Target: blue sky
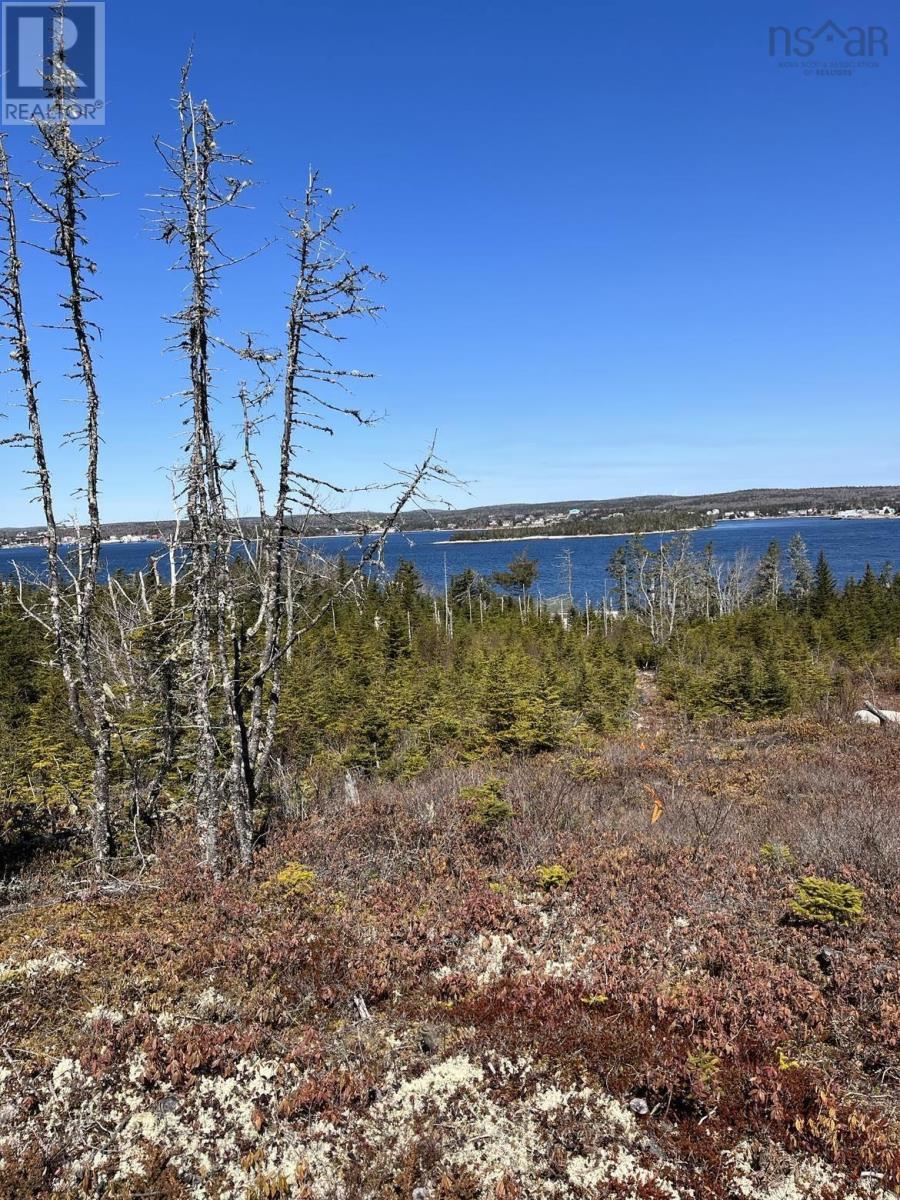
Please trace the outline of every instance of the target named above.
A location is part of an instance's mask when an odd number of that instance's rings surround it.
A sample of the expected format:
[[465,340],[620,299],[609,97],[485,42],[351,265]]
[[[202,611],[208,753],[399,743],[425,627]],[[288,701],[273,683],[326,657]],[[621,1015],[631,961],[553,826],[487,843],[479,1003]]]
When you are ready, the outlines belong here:
[[[353,328],[342,361],[378,373],[355,397],[385,419],[378,427],[311,443],[308,467],[347,486],[385,477],[385,464],[410,464],[437,429],[439,452],[472,491],[461,503],[899,480],[900,282],[899,19],[887,3],[702,2],[416,2],[236,0],[108,0],[108,157],[118,162],[105,181],[112,195],[92,214],[91,233],[103,294],[104,518],[157,519],[170,513],[165,468],[178,459],[181,431],[174,393],[184,384],[181,361],[163,351],[165,313],[178,307],[182,279],[168,271],[171,251],[149,237],[147,215],[162,176],[151,138],[173,131],[172,97],[187,46],[196,40],[194,88],[235,124],[227,143],[254,158],[252,208],[226,229],[228,247],[239,254],[284,228],[282,200],[300,192],[308,164],[316,164],[340,201],[357,204],[343,231],[348,248],[390,276],[377,297],[387,306],[380,322]],[[847,77],[818,77],[780,68],[767,54],[768,26],[821,23],[886,25],[895,44],[879,66]],[[276,246],[232,274],[221,300],[223,333],[281,329],[290,265]],[[77,418],[52,336],[38,338],[47,421],[54,445]],[[1,451],[0,525],[36,521],[15,451]],[[45,319],[54,281],[43,263],[28,276],[32,318]],[[222,362],[219,417],[226,431],[234,428],[233,374]],[[59,450],[60,509],[68,512],[77,463]],[[9,147],[21,166],[31,158],[24,131],[12,130]],[[19,420],[6,376],[7,431]]]

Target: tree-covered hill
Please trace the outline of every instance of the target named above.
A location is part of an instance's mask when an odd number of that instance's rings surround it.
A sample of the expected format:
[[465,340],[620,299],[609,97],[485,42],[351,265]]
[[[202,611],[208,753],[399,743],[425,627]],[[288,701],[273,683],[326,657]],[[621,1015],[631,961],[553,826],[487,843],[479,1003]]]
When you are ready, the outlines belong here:
[[[779,515],[790,512],[813,510],[824,513],[854,508],[875,510],[887,506],[900,508],[900,485],[883,485],[789,488],[757,488],[715,493],[687,495],[660,494],[600,499],[579,499],[536,502],[503,502],[487,505],[419,510],[405,513],[399,525],[408,530],[439,528],[479,528],[492,520],[525,522],[530,518],[554,515],[566,517],[575,509],[580,516],[601,517],[617,513],[628,514],[667,511],[694,511],[705,514],[707,510],[717,508],[720,513],[753,511],[760,515]],[[293,518],[293,529],[313,535],[381,527],[386,514],[375,510],[349,510]],[[135,521],[105,522],[102,528],[106,537],[140,535],[149,539],[172,535],[174,521]],[[41,526],[8,526],[0,528],[0,541],[10,542],[19,534],[40,537]],[[239,523],[251,533],[257,522],[248,518]]]

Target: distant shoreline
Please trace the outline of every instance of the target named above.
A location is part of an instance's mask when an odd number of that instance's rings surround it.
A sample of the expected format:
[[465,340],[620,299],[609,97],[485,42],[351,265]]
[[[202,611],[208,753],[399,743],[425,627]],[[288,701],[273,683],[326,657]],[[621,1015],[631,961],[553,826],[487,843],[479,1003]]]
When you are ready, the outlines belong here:
[[900,513],[893,518],[879,514],[872,514],[864,517],[840,518],[832,514],[807,514],[786,513],[749,517],[717,518],[712,526],[694,526],[677,529],[649,530],[635,532],[563,534],[530,534],[519,536],[508,536],[489,538],[450,538],[433,544],[439,545],[458,544],[473,544],[481,542],[499,542],[560,539],[571,540],[576,538],[648,536],[656,534],[671,534],[709,530],[731,525],[780,520],[790,521],[807,520],[873,520],[900,519]]
[[520,536],[510,536],[483,538],[450,538],[435,542],[434,545],[456,545],[501,542],[539,540],[573,540],[577,538],[594,538],[648,536],[660,534],[668,534],[694,532],[703,529],[712,528],[716,526],[692,526],[679,529],[670,529],[609,533],[551,534],[531,534]]
[[[555,533],[516,535],[512,529],[506,536],[486,538],[470,537],[461,538],[445,537],[431,544],[438,545],[464,545],[481,543],[541,540],[573,540],[577,538],[629,537],[636,536],[665,535],[711,530],[725,526],[764,521],[845,521],[900,520],[900,513],[894,515],[875,513],[851,517],[840,517],[835,514],[807,514],[785,513],[750,517],[719,518],[710,526],[694,526],[677,529],[648,530],[637,532]],[[102,540],[103,548],[152,545],[166,545],[159,537],[148,536],[135,541]],[[302,540],[313,541],[335,539],[358,540],[360,533],[348,530],[327,534],[309,534]],[[32,542],[0,545],[0,554],[18,550],[46,550],[46,545]],[[399,529],[392,532],[401,536],[416,534],[453,533],[453,530],[433,530],[425,529],[407,530]],[[492,527],[479,527],[478,530],[460,530],[460,532],[486,532]],[[76,546],[75,541],[61,544],[62,549]]]

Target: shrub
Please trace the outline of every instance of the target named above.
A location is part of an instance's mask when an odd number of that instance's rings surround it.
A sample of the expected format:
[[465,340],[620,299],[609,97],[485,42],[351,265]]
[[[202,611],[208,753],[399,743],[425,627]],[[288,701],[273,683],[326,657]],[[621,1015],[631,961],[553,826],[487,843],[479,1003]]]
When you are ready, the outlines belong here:
[[708,1087],[713,1085],[718,1077],[720,1066],[720,1060],[718,1056],[708,1051],[702,1050],[689,1054],[687,1060],[689,1069],[698,1076],[704,1085]]
[[278,1200],[282,1197],[289,1197],[293,1190],[292,1186],[285,1175],[280,1172],[274,1175],[268,1174],[257,1175],[250,1185],[247,1194],[249,1200]]
[[780,842],[767,842],[762,845],[760,851],[761,859],[771,866],[791,869],[796,866],[796,858],[788,845]]
[[314,870],[298,862],[290,862],[275,875],[272,885],[286,895],[298,898],[308,897],[317,884],[317,876]]
[[474,825],[490,829],[495,829],[510,820],[514,814],[512,807],[502,796],[504,786],[502,781],[492,778],[481,785],[462,789],[459,794],[459,799],[469,806],[471,820]]
[[780,1071],[787,1071],[801,1069],[802,1063],[798,1059],[791,1057],[781,1046],[777,1050],[778,1067]]
[[812,924],[849,924],[861,920],[863,915],[863,895],[860,889],[848,883],[840,883],[817,877],[804,877],[796,886],[794,895],[789,902],[790,913],[798,920]]
[[573,873],[559,864],[539,866],[534,873],[539,886],[546,891],[567,887],[574,877]]
[[426,770],[430,764],[429,756],[421,750],[412,749],[398,762],[397,778],[403,781],[411,780]]

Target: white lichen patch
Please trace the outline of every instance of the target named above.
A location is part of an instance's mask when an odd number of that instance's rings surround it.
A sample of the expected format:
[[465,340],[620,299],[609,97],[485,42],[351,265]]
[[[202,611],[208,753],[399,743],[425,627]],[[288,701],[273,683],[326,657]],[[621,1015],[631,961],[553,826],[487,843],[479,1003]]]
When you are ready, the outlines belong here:
[[[544,1082],[536,1065],[528,1059],[490,1061],[484,1066],[460,1054],[432,1066],[415,1080],[397,1083],[373,1109],[373,1116],[383,1124],[381,1154],[399,1162],[420,1127],[429,1127],[440,1140],[443,1169],[459,1169],[479,1180],[488,1196],[503,1177],[513,1177],[525,1190],[524,1195],[565,1196],[569,1189],[553,1175],[550,1164],[558,1130],[569,1129],[574,1122],[581,1124],[597,1146],[594,1155],[583,1162],[583,1172],[599,1183],[609,1180],[639,1183],[648,1175],[639,1168],[636,1157],[627,1156],[634,1168],[632,1180],[627,1177],[624,1155],[603,1145],[611,1140],[635,1142],[639,1133],[632,1114],[607,1095],[589,1088],[563,1089],[555,1081]],[[675,1198],[678,1193],[658,1178],[659,1189]],[[508,1086],[515,1085],[516,1099],[507,1095]]]
[[466,943],[452,964],[448,963],[433,972],[433,977],[438,980],[460,973],[467,975],[476,985],[483,986],[493,982],[504,975],[509,952],[517,947],[514,939],[509,934],[481,934],[475,936]]
[[54,1100],[58,1103],[65,1103],[73,1089],[84,1079],[84,1073],[80,1063],[70,1057],[62,1057],[55,1065],[50,1077],[50,1086]]
[[[279,1057],[245,1057],[219,1073],[200,1074],[179,1085],[153,1081],[146,1055],[139,1051],[104,1075],[84,1070],[77,1058],[66,1055],[48,1067],[42,1079],[23,1079],[13,1066],[0,1069],[0,1155],[10,1162],[32,1140],[64,1150],[52,1188],[60,1192],[73,1187],[91,1170],[98,1189],[145,1175],[150,1150],[159,1149],[193,1200],[245,1200],[278,1180],[279,1196],[310,1196],[317,1200],[361,1196],[358,1171],[381,1193],[397,1187],[417,1141],[431,1144],[430,1166],[415,1183],[420,1196],[433,1195],[443,1175],[477,1180],[484,1200],[495,1195],[500,1180],[515,1180],[521,1200],[563,1200],[579,1188],[589,1195],[639,1196],[648,1192],[673,1200],[696,1200],[679,1167],[644,1152],[645,1124],[621,1102],[583,1080],[563,1080],[539,1061],[457,1049],[444,1057],[422,1060],[415,1030],[404,1038],[372,1026],[367,1036],[373,1063],[383,1063],[368,1099],[317,1111],[291,1098],[317,1088],[321,1076]],[[853,1186],[821,1163],[783,1159],[767,1181],[754,1171],[748,1149],[740,1146],[723,1161],[724,1195],[737,1200],[812,1200],[830,1187],[847,1200],[898,1200],[870,1180]],[[23,1087],[40,1101],[26,1119],[22,1114]]]
[[98,1004],[85,1014],[85,1024],[90,1025],[103,1022],[113,1025],[120,1025],[125,1020],[125,1016],[121,1011]]
[[208,987],[197,997],[194,1007],[195,1014],[203,1019],[211,1021],[220,1021],[227,1020],[235,1015],[236,1007],[232,1000],[213,987]]
[[763,1170],[754,1170],[750,1146],[741,1142],[727,1157],[731,1169],[730,1196],[744,1200],[817,1200],[824,1195],[840,1195],[852,1200],[895,1200],[895,1194],[884,1189],[878,1179],[871,1174],[865,1175],[851,1187],[841,1174],[822,1161],[805,1157],[774,1156],[781,1159],[776,1166],[769,1165]]
[[82,968],[83,963],[60,950],[54,949],[45,955],[38,957],[32,957],[20,962],[9,960],[0,963],[0,980],[9,982],[16,979],[33,981],[52,976],[66,977]]
[[561,931],[550,914],[542,911],[536,914],[536,935],[528,941],[518,939],[507,933],[477,934],[467,941],[452,960],[433,972],[432,977],[439,981],[455,975],[464,975],[476,988],[489,985],[501,978],[538,974],[550,978],[589,981],[592,952],[597,944],[593,936],[580,929]]
[[545,958],[539,965],[546,976],[561,979],[576,979],[587,980],[592,952],[597,943],[590,935],[576,931],[560,942],[553,950],[550,957]]

